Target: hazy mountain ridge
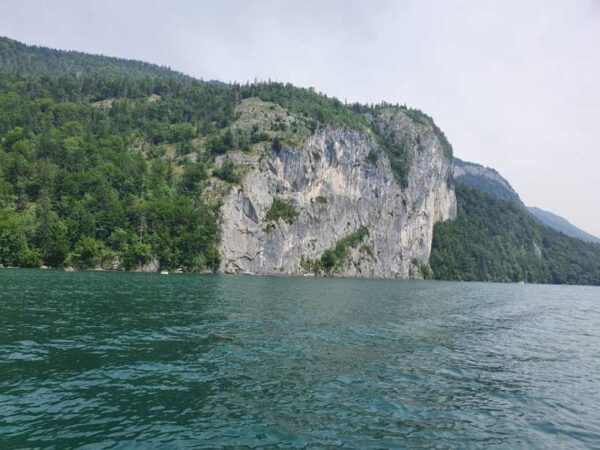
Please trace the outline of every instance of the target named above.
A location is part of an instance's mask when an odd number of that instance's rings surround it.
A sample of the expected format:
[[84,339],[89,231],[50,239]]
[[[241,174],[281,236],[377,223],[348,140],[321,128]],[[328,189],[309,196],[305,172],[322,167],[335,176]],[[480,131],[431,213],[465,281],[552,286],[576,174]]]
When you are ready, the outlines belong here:
[[455,157],[453,165],[453,173],[456,180],[470,187],[496,198],[507,201],[521,207],[525,208],[542,224],[571,237],[577,238],[588,242],[599,243],[600,239],[580,229],[572,224],[567,220],[553,213],[534,207],[526,207],[517,193],[510,184],[499,172],[492,168],[486,167],[475,163],[463,161]]
[[585,242],[578,237],[571,237],[539,221],[524,205],[508,181],[495,170],[477,164],[465,162],[455,158],[454,165],[458,211],[456,220],[437,224],[435,228],[430,263],[433,278],[451,280],[549,283],[562,284],[600,284],[600,245]]
[[519,196],[507,180],[500,175],[495,169],[483,166],[476,163],[466,162],[454,156],[453,169],[454,179],[461,182],[466,185],[500,199],[519,205],[524,206]]
[[563,233],[568,236],[569,236],[593,243],[600,243],[600,238],[592,235],[580,229],[562,217],[548,211],[535,207],[526,207],[532,215],[543,224],[555,230]]

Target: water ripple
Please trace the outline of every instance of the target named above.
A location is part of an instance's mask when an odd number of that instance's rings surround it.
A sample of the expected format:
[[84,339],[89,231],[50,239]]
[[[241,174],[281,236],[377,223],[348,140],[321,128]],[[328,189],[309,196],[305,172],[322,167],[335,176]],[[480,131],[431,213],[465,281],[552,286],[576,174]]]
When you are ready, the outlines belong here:
[[0,448],[82,448],[86,449],[155,448],[498,448],[503,449],[600,448],[600,288],[536,286],[251,277],[152,276],[140,274],[1,271],[0,282]]

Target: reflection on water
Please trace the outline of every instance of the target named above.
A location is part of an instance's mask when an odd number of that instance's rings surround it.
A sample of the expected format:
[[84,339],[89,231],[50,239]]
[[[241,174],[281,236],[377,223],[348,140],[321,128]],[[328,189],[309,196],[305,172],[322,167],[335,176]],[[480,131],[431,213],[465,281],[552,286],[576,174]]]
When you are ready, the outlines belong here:
[[599,448],[600,434],[600,288],[272,277],[199,276],[175,275],[167,277],[144,274],[4,270],[0,272],[0,448],[130,448],[267,447],[279,444],[282,448],[325,447],[368,448]]

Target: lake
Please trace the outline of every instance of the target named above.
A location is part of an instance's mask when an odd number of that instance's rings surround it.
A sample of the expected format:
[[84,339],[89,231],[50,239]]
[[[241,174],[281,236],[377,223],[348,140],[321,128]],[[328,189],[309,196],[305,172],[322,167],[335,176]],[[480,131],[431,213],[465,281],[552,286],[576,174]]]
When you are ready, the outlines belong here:
[[600,448],[600,288],[582,287],[278,277],[174,275],[1,269],[0,274],[0,448],[87,448],[359,448],[496,448],[501,449]]

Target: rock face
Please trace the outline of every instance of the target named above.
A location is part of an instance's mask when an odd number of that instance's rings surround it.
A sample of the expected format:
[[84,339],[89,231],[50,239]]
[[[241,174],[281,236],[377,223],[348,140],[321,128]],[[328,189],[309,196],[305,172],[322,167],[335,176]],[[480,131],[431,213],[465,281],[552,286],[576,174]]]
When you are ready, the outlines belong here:
[[[344,257],[331,271],[331,275],[353,277],[422,278],[421,267],[428,264],[435,222],[455,218],[456,201],[451,179],[451,157],[445,153],[438,138],[431,127],[414,122],[399,110],[383,113],[374,118],[389,136],[403,140],[410,164],[402,189],[385,153],[370,130],[359,131],[347,128],[328,128],[315,132],[297,146],[273,146],[261,154],[240,153],[227,156],[239,166],[245,166],[245,175],[240,185],[232,188],[223,199],[220,218],[222,271],[226,273],[285,274],[299,275],[312,271],[305,262],[319,260],[326,250],[334,249],[337,243],[365,226],[369,233],[358,245],[352,246]],[[275,197],[295,208],[297,216],[290,219],[266,220]]]
[[510,202],[519,206],[524,206],[519,196],[507,180],[500,175],[495,169],[490,168],[474,163],[463,161],[454,157],[453,168],[453,174],[455,180],[463,183],[468,186],[481,191],[496,198]]

